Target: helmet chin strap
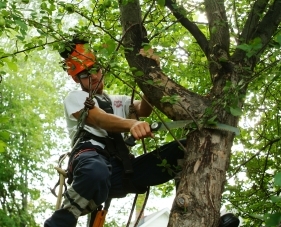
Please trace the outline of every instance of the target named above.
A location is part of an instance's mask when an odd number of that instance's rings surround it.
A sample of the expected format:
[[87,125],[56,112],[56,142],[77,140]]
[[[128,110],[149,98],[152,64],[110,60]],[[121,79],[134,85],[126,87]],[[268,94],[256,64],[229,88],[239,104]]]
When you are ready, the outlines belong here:
[[88,80],[89,86],[88,90],[83,84],[80,78],[78,77],[80,85],[83,91],[85,91],[89,93],[89,97],[92,98],[93,95],[95,95],[100,84],[103,79],[104,75],[102,73],[102,75],[96,86],[94,90],[92,88],[92,76],[90,76],[88,77],[89,81]]
[[83,84],[79,76],[78,78],[79,82],[82,89],[82,90],[87,92],[90,93],[92,89],[91,90],[92,83],[92,79],[90,75],[89,80],[89,89],[86,88]]

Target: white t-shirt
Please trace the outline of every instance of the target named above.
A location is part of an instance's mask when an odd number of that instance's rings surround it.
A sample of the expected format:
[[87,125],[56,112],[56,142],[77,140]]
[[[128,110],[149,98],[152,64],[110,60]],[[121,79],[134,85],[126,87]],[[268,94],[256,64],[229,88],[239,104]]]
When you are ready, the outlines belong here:
[[[89,97],[89,93],[81,90],[71,91],[67,96],[64,101],[64,107],[67,126],[68,132],[72,141],[77,129],[78,121],[72,114],[77,112],[84,108],[84,103],[87,97]],[[127,118],[129,114],[129,107],[131,103],[131,97],[123,95],[108,95],[111,100],[112,104],[113,112],[116,115],[120,117]],[[93,134],[100,137],[104,137],[107,136],[107,132],[103,129],[86,125],[85,124],[84,129]],[[94,145],[98,145],[104,148],[104,145],[94,140],[90,140]],[[99,106],[97,101],[94,97],[95,105]],[[102,97],[102,95],[98,95],[96,96]]]

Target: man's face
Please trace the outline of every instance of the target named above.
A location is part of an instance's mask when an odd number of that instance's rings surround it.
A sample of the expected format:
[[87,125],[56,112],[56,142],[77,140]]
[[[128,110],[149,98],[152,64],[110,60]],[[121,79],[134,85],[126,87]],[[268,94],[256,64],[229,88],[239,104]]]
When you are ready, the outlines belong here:
[[[94,69],[94,68],[90,70],[85,70],[76,75],[78,81],[80,77],[81,85],[82,83],[82,88],[86,89],[88,92],[91,88],[91,90],[95,90],[97,94],[102,94],[104,85],[104,82],[102,76],[102,70],[100,69]],[[89,77],[91,77],[91,86],[89,83]]]

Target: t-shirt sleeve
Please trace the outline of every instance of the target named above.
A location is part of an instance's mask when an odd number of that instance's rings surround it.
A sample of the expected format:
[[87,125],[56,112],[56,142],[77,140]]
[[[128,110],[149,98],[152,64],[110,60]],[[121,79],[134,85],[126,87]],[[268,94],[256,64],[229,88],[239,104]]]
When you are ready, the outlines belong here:
[[65,112],[70,119],[72,120],[76,120],[76,119],[72,114],[77,112],[84,108],[84,103],[87,97],[88,97],[88,93],[87,93],[83,91],[71,91],[67,96],[64,101]]
[[127,119],[129,116],[129,108],[131,104],[131,97],[129,96],[123,96],[123,98],[124,106],[123,104],[124,112]]

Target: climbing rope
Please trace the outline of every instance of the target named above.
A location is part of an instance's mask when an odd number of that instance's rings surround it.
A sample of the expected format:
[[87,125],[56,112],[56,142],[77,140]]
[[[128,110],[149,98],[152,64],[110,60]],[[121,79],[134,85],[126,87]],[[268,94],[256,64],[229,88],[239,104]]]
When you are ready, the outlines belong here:
[[[131,104],[129,108],[129,118],[134,118],[138,120],[139,120],[139,118],[135,109],[133,102],[134,102],[135,90],[135,85],[134,88],[132,90],[131,100]],[[140,212],[134,225],[134,227],[137,227],[138,224],[144,211],[149,195],[150,189],[150,187],[148,187],[146,192],[146,196]],[[133,212],[136,206],[137,198],[138,200],[138,194],[136,194],[132,205],[131,210],[127,223],[126,227],[130,227],[129,226],[131,222]],[[147,152],[146,147],[144,141],[144,139],[141,139],[142,145],[143,150],[146,155]]]
[[[94,108],[95,104],[92,98],[93,90],[92,92],[91,85],[92,79],[93,78],[89,77],[89,89],[90,89],[89,93],[89,97],[85,101],[83,110],[81,112],[80,116],[78,120],[77,129],[77,131],[74,137],[74,138],[78,138],[74,144],[73,143],[71,151],[65,154],[61,155],[58,162],[58,166],[54,167],[57,171],[59,174],[59,179],[58,181],[52,189],[50,188],[52,194],[57,197],[56,205],[55,208],[56,210],[60,208],[62,200],[63,188],[64,186],[65,191],[67,190],[67,186],[66,185],[65,180],[68,176],[67,177],[67,172],[61,168],[62,164],[62,163],[74,150],[74,149],[79,142],[80,140],[80,135],[84,127],[86,118],[90,109]],[[55,191],[58,186],[59,186],[58,192],[58,196]],[[95,92],[97,88],[96,86],[95,90]],[[99,85],[100,81],[98,84]]]

